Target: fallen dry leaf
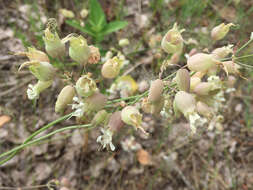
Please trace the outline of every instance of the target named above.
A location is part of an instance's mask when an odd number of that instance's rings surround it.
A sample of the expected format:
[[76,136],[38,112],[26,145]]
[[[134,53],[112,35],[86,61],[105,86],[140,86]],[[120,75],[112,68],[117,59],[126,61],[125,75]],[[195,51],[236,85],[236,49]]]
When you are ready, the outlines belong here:
[[137,158],[140,164],[143,165],[150,165],[152,164],[151,157],[149,153],[143,149],[140,149],[137,153]]
[[6,115],[2,115],[1,117],[0,115],[0,127],[1,127],[5,124],[11,120],[11,117],[10,117]]

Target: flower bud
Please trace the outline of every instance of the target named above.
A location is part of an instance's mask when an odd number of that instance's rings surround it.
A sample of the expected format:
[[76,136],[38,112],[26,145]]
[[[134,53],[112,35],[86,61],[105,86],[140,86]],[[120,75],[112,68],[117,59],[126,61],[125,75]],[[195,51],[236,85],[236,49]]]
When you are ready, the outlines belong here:
[[122,110],[121,114],[121,118],[123,122],[134,127],[136,128],[134,129],[139,129],[146,134],[147,134],[143,128],[141,127],[142,119],[142,113],[141,115],[139,111],[136,107],[132,106],[127,106]]
[[43,38],[43,39],[45,43],[45,47],[46,51],[51,57],[56,58],[60,58],[65,55],[65,45],[60,39],[57,33],[55,32],[52,33],[49,28],[47,28],[44,33],[45,34]]
[[164,51],[168,53],[174,53],[178,52],[178,53],[182,51],[183,47],[183,39],[181,35],[181,34],[184,30],[179,31],[177,25],[177,23],[175,23],[172,29],[167,32],[165,36],[164,36],[162,40],[161,45]]
[[117,111],[113,113],[110,117],[108,125],[110,127],[111,131],[116,132],[120,130],[124,125],[124,123],[121,118],[121,111]]
[[86,65],[87,62],[89,58],[90,54],[90,48],[87,43],[86,39],[82,36],[81,35],[77,37],[73,36],[69,37],[70,44],[69,51],[69,55],[72,59],[80,64],[85,65]]
[[91,95],[96,91],[97,91],[97,87],[95,82],[92,78],[91,79],[89,75],[85,75],[81,77],[80,77],[76,83],[76,86],[75,87],[79,96],[86,97],[90,96]]
[[74,96],[75,96],[75,90],[73,86],[69,85],[68,85],[64,87],[61,91],[57,98],[57,100],[55,106],[55,112],[58,113],[62,111],[64,111],[65,108],[70,104],[71,104],[72,101]]
[[41,92],[43,92],[43,91],[51,86],[53,81],[52,80],[46,81],[41,81],[39,80],[36,85],[32,86],[34,85],[29,84],[28,87],[27,91],[28,99],[32,100],[34,99],[38,99]]
[[223,68],[227,74],[227,75],[230,74],[240,74],[239,70],[240,66],[232,61],[224,61],[226,62],[222,62]]
[[201,81],[202,80],[198,77],[191,77],[190,82],[190,91],[192,92],[195,88]]
[[211,54],[214,55],[215,59],[222,59],[226,57],[231,53],[233,53],[233,48],[232,50],[233,45],[230,45],[226,46],[219,48],[214,49]]
[[226,25],[223,23],[213,28],[211,32],[211,36],[213,40],[217,41],[223,39],[229,31],[230,27],[235,25],[232,23],[226,24]]
[[129,75],[127,75],[119,77],[116,81],[116,86],[117,90],[121,91],[120,92],[121,97],[127,97],[132,95],[137,91],[138,87],[138,85],[134,79]]
[[115,57],[111,58],[113,59],[108,59],[103,65],[101,71],[103,77],[106,78],[110,79],[114,78],[119,74],[120,70],[120,69],[122,62],[119,58],[115,56]]
[[109,114],[104,110],[100,110],[100,111],[96,113],[96,114],[93,118],[91,122],[92,125],[97,126],[103,123],[107,120]]
[[100,53],[98,48],[94,46],[89,46],[90,52],[89,58],[88,59],[88,63],[91,64],[95,64],[99,62],[100,58]]
[[86,98],[85,103],[86,105],[87,103],[87,110],[90,111],[98,111],[102,109],[103,109],[106,104],[107,100],[107,97],[99,92],[95,92],[95,93]]
[[189,114],[192,114],[195,110],[196,105],[196,101],[193,95],[184,91],[180,91],[175,95],[174,102],[174,107],[179,111],[183,113],[186,118]]
[[162,95],[161,98],[157,101],[159,102],[152,103],[151,108],[150,114],[151,112],[151,114],[155,114],[155,115],[160,113],[162,110],[164,106],[165,100],[165,99]]
[[184,91],[189,92],[190,88],[190,77],[189,72],[185,69],[179,69],[177,72],[175,82],[176,80],[177,85],[179,89],[180,90]]
[[211,109],[207,104],[203,103],[205,102],[198,101],[196,107],[196,109],[199,114],[204,116],[208,118],[212,118],[211,117],[213,113],[212,107]]
[[83,19],[86,18],[89,12],[87,9],[82,9],[80,13],[82,19],[83,17]]
[[122,39],[120,39],[119,42],[119,46],[123,47],[129,45],[129,40],[126,38]]
[[74,18],[75,16],[73,12],[69,10],[65,9],[60,9],[59,12],[66,18]]
[[193,71],[206,71],[218,63],[217,60],[214,59],[213,55],[209,54],[202,53],[198,53],[190,57],[189,58],[187,61],[187,65],[190,70]]
[[50,63],[46,62],[30,61],[31,62],[26,62],[21,65],[19,69],[20,71],[23,67],[28,66],[30,71],[37,79],[41,81],[45,81],[52,80],[54,78],[55,74],[55,69]]
[[148,99],[149,102],[154,102],[158,101],[161,97],[163,90],[164,85],[162,80],[158,79],[156,80],[151,82],[151,85],[149,90]]
[[207,82],[201,82],[194,88],[194,92],[199,95],[208,95],[208,94],[212,89],[212,84]]
[[28,47],[28,52],[19,52],[14,54],[17,55],[23,55],[28,57],[30,61],[48,62],[50,62],[49,58],[48,57],[44,52],[40,51],[35,48],[31,47]]

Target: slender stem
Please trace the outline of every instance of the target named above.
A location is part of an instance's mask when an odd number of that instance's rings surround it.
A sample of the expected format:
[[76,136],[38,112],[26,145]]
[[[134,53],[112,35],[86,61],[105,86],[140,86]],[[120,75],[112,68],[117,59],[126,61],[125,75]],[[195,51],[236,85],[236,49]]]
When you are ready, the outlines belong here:
[[22,144],[4,153],[0,155],[0,159],[1,158],[8,155],[13,153],[14,152],[18,151],[26,147],[30,146],[39,142],[54,135],[54,134],[65,131],[65,130],[78,129],[83,128],[87,128],[87,130],[90,129],[95,128],[90,124],[86,124],[84,125],[78,125],[70,126],[59,129],[56,130],[48,134],[41,137],[35,139],[31,141],[24,144]]
[[234,57],[235,60],[240,59],[251,57],[253,57],[253,54],[251,54],[247,55],[238,57]]
[[236,51],[236,55],[237,54],[240,52],[250,44],[253,40],[253,38],[252,38],[248,41],[241,47]]
[[[31,140],[32,138],[36,136],[40,133],[44,131],[58,123],[70,117],[71,115],[72,114],[68,114],[66,115],[65,115],[54,121],[48,124],[35,132],[26,139],[23,144],[25,144]],[[0,160],[0,165],[1,165],[6,162],[13,158],[17,153],[17,151],[14,152],[5,159],[1,161]],[[2,155],[1,153],[0,157]]]

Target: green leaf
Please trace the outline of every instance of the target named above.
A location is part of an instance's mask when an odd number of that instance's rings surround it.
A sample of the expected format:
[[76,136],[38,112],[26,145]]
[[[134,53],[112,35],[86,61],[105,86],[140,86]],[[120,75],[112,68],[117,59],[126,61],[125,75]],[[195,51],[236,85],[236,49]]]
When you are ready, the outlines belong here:
[[99,2],[97,1],[99,0],[90,0],[89,9],[90,7],[89,21],[89,23],[95,27],[100,28],[104,28],[102,27],[106,25],[106,18],[103,10]]
[[79,30],[84,33],[88,34],[94,37],[96,36],[95,32],[91,30],[89,26],[85,25],[84,27],[81,26],[78,21],[74,20],[66,20],[65,22],[69,25]]
[[127,26],[128,24],[128,22],[124,21],[113,21],[109,23],[104,27],[102,32],[100,32],[104,34],[102,35],[107,35],[113,32],[115,32]]

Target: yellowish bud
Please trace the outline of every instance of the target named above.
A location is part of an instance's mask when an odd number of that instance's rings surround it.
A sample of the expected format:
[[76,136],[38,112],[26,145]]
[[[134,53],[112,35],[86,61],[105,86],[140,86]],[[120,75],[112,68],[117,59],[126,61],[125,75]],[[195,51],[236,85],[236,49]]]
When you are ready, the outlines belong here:
[[80,14],[83,19],[86,18],[89,12],[87,9],[82,9],[80,13]]
[[120,39],[119,42],[119,46],[123,47],[129,45],[130,42],[129,41],[127,38],[123,38],[125,39]]
[[196,101],[193,95],[184,91],[180,91],[175,95],[174,102],[174,108],[175,108],[179,111],[184,114],[185,117],[188,117],[188,115],[193,113],[195,111],[196,105]]
[[226,57],[231,53],[233,53],[233,45],[227,45],[229,46],[220,47],[222,48],[217,48],[212,51],[213,56],[214,54],[215,59],[222,59]]
[[100,112],[99,110],[93,118],[91,122],[92,125],[97,126],[103,123],[107,120],[109,114],[104,110],[100,110]]
[[110,79],[114,78],[119,74],[122,62],[119,58],[115,56],[115,57],[111,58],[113,59],[108,59],[103,65],[101,71],[103,77],[106,78]]
[[148,99],[149,102],[155,102],[159,100],[160,100],[160,99],[162,95],[164,85],[162,80],[158,79],[156,80],[151,82],[151,85],[149,90]]
[[208,118],[212,118],[211,117],[213,113],[213,111],[211,107],[210,107],[206,104],[204,102],[198,101],[196,107],[197,112],[201,115],[202,115]]
[[73,86],[69,85],[68,85],[64,87],[61,91],[57,98],[57,100],[55,106],[55,112],[58,113],[65,110],[65,109],[68,105],[72,103],[73,98],[75,95],[75,88]]
[[48,57],[44,52],[40,51],[35,48],[31,47],[28,47],[28,52],[19,52],[14,54],[17,55],[23,55],[28,57],[30,61],[48,62],[50,62],[49,58]]
[[194,92],[199,95],[208,95],[209,93],[212,89],[212,84],[207,82],[201,82],[194,88]]
[[198,53],[190,57],[189,58],[187,61],[187,65],[190,70],[193,71],[206,71],[218,63],[220,63],[212,56],[214,55],[202,53]]
[[184,91],[189,92],[190,88],[190,75],[188,71],[189,70],[183,69],[179,69],[177,72],[175,80],[179,89],[180,90]]
[[201,81],[202,80],[198,77],[191,77],[190,82],[190,91],[192,92],[195,88]]
[[222,39],[226,36],[229,31],[231,26],[236,26],[232,23],[226,24],[223,23],[213,28],[211,32],[211,36],[213,40],[217,41]]

